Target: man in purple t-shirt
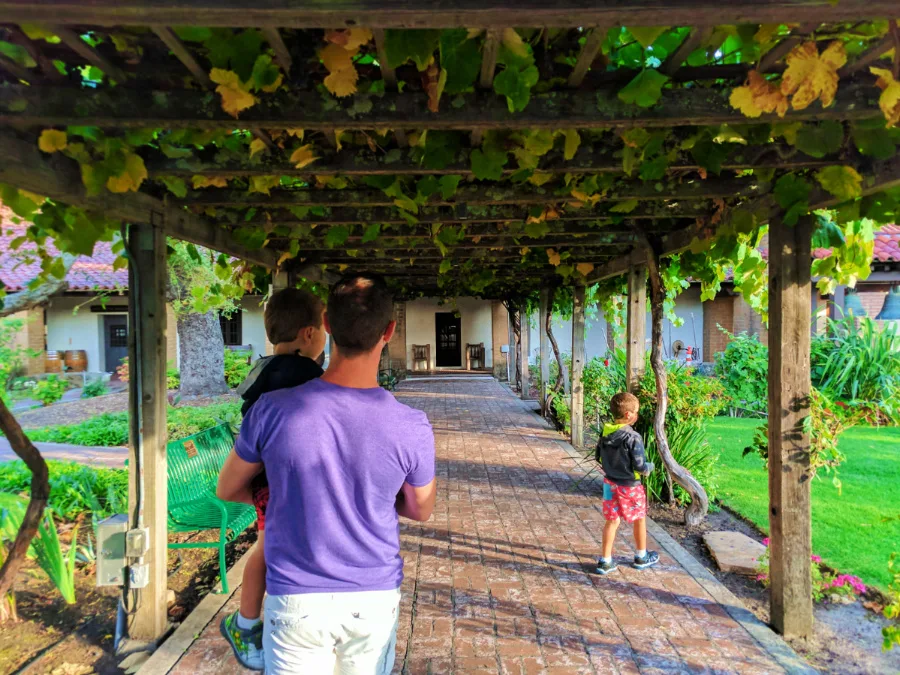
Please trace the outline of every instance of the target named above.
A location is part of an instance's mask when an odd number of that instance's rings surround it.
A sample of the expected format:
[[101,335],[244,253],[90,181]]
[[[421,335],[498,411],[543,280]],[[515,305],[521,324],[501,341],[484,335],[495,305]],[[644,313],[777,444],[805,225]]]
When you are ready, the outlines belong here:
[[299,387],[264,394],[248,413],[222,475],[235,477],[218,487],[221,498],[239,500],[264,463],[270,485],[265,547],[268,595],[264,612],[264,648],[267,673],[388,675],[393,668],[403,563],[400,554],[398,515],[425,522],[431,515],[436,495],[434,436],[425,414],[401,404],[377,383],[380,354],[394,333],[393,302],[385,283],[375,276],[356,276],[344,278],[331,289],[324,324],[335,340],[330,365],[323,376]]

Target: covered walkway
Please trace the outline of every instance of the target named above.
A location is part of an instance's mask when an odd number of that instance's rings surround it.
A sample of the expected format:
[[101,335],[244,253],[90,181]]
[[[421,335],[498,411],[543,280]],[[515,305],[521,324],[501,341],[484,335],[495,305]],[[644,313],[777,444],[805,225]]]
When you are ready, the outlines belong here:
[[[577,477],[569,446],[502,385],[491,379],[459,379],[406,380],[396,394],[401,400],[428,413],[436,432],[439,492],[434,518],[423,526],[405,525],[401,535],[406,575],[395,673],[677,673],[682,672],[761,673],[799,672],[804,667],[782,641],[738,605],[736,600],[663,532],[651,525],[651,546],[661,551],[661,566],[641,573],[625,565],[606,579],[588,573],[600,547],[602,523],[598,497],[570,491]],[[240,671],[218,631],[219,618],[238,605],[234,595],[206,626],[191,626],[190,647],[169,672],[182,674],[213,673],[220,675]],[[630,558],[633,546],[622,533],[615,555]],[[165,672],[153,658],[144,672]]]

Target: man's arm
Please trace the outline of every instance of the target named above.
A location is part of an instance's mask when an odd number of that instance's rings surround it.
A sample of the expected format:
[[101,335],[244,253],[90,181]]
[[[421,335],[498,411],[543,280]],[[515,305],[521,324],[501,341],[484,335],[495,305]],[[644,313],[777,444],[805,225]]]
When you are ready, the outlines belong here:
[[238,502],[253,504],[250,486],[253,478],[262,471],[263,466],[261,462],[254,463],[248,462],[240,458],[233,449],[232,449],[225,461],[219,475],[216,493],[217,497],[225,501]]
[[398,515],[421,522],[427,521],[431,516],[434,508],[436,497],[436,478],[424,487],[415,487],[404,481],[400,492],[397,496],[396,508]]

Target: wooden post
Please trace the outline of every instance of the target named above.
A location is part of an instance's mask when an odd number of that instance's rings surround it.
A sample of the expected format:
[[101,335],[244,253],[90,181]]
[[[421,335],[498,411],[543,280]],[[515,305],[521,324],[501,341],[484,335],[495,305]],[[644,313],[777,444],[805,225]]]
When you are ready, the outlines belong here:
[[528,368],[530,347],[529,345],[530,339],[529,315],[523,306],[519,311],[520,315],[520,340],[521,352],[520,356],[521,362],[521,389],[520,396],[522,400],[530,400],[530,374]]
[[812,631],[813,612],[810,567],[811,545],[811,517],[809,455],[810,443],[808,434],[804,432],[804,422],[810,413],[810,356],[811,286],[810,269],[813,217],[808,215],[791,228],[774,219],[770,225],[769,290],[769,415],[768,432],[769,460],[771,620],[776,630],[787,637],[807,637]]
[[542,416],[547,417],[549,413],[548,408],[548,389],[550,382],[550,369],[549,340],[546,329],[548,315],[550,311],[549,304],[549,296],[550,292],[548,288],[543,288],[540,290],[539,303],[539,338],[540,370],[539,399],[541,406]]
[[511,309],[512,305],[507,308],[508,318],[508,351],[507,356],[509,360],[509,384],[511,389],[514,390],[516,382],[516,371],[518,359],[517,350],[517,345],[514,328],[515,318],[515,309]]
[[572,348],[572,369],[571,380],[572,384],[571,415],[571,443],[576,449],[584,445],[584,391],[582,381],[582,375],[585,363],[585,300],[586,290],[585,286],[579,285],[573,288]]
[[[159,225],[135,224],[129,228],[129,323],[129,402],[131,417],[131,435],[129,451],[129,516],[131,528],[149,527],[149,549],[142,558],[149,569],[149,584],[138,591],[135,605],[126,608],[129,612],[128,635],[132,640],[152,641],[164,634],[167,624],[167,510],[166,413],[167,409],[166,370],[166,308],[165,295],[167,279],[166,240],[163,228]],[[129,564],[140,562],[132,559]]]
[[628,276],[628,300],[626,330],[626,366],[627,388],[629,392],[635,392],[643,375],[645,367],[646,337],[646,270],[644,266],[634,266],[629,269]]

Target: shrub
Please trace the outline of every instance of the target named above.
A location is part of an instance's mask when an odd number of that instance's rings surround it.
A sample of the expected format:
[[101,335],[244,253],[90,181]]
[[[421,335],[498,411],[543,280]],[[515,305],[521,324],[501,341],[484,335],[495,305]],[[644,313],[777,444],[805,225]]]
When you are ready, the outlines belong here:
[[225,366],[224,366],[226,382],[230,388],[237,388],[250,372],[251,365],[248,361],[248,352],[225,349]]
[[[853,575],[839,574],[832,572],[822,565],[822,557],[812,554],[810,560],[810,569],[812,592],[812,598],[814,602],[821,602],[826,599],[837,600],[844,598],[854,599],[858,596],[866,593],[867,588],[859,578]],[[767,537],[762,540],[766,550],[758,561],[757,574],[756,579],[766,586],[770,583],[769,571],[770,559],[769,538]]]
[[93,380],[85,385],[81,393],[82,398],[91,398],[105,395],[110,392],[106,384],[106,383],[101,380]]
[[883,613],[886,618],[892,621],[892,624],[882,627],[883,651],[891,650],[894,646],[900,646],[900,564],[897,564],[897,554],[893,553],[888,564],[892,579],[888,587],[889,604],[884,608]]
[[179,388],[180,384],[180,372],[170,361],[167,365],[166,378],[166,387],[170,390]]
[[127,383],[129,380],[129,366],[128,357],[124,357],[121,361],[119,366],[116,367],[116,372],[120,380]]
[[32,388],[30,396],[35,399],[41,402],[44,406],[48,406],[60,400],[67,388],[66,382],[55,375],[51,375],[41,380]]
[[756,337],[742,333],[734,335],[719,327],[731,340],[725,350],[715,355],[715,372],[724,386],[724,391],[730,400],[732,412],[738,412],[742,409],[757,412],[764,412],[767,408],[768,349]]
[[[705,425],[680,420],[677,422],[668,424],[666,428],[670,451],[675,461],[691,474],[703,487],[710,501],[715,499],[717,491],[717,473],[716,466],[718,456],[707,441]],[[654,471],[644,479],[649,499],[656,501],[664,501],[667,496],[666,475],[656,445],[655,435],[650,429],[645,436],[647,459],[655,464]],[[682,503],[690,503],[690,495],[677,485],[674,485],[674,498]]]
[[[127,482],[127,470],[88,466],[72,462],[48,460],[50,491],[48,505],[57,516],[65,520],[72,520],[81,513],[92,512],[99,518],[126,511],[127,506],[128,489]],[[17,460],[0,464],[0,493],[29,494],[32,476],[24,462]]]

